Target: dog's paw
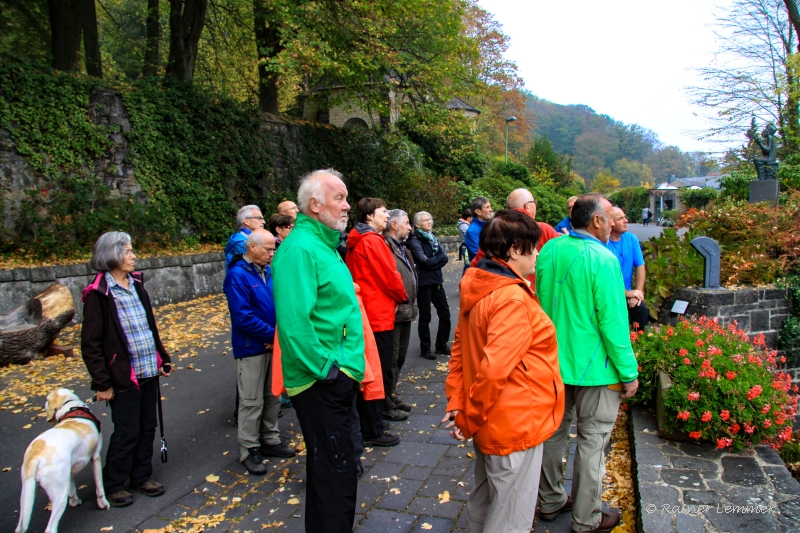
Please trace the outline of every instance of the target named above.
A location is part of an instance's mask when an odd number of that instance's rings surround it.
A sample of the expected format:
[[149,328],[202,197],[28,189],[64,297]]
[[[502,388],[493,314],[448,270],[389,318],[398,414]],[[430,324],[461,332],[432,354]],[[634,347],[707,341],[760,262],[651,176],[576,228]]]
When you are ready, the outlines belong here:
[[109,503],[105,497],[97,499],[97,505],[99,509],[101,509],[105,510],[110,508],[110,504]]
[[82,500],[80,498],[76,497],[70,497],[68,501],[69,506],[72,507],[76,507],[82,504]]

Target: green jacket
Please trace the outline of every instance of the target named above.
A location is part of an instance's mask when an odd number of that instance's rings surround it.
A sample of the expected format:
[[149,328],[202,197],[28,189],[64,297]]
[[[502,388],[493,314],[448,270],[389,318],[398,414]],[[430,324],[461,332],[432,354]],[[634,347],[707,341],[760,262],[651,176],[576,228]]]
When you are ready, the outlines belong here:
[[632,381],[638,377],[637,362],[631,346],[627,308],[619,262],[612,252],[598,240],[571,233],[570,235],[549,240],[541,250],[536,264],[536,289],[542,308],[555,324],[558,343],[561,374],[564,384],[582,386],[600,386]]
[[289,395],[296,395],[312,386],[318,380],[325,380],[333,363],[344,373],[359,383],[363,380],[365,363],[362,318],[350,272],[336,250],[341,234],[298,212],[294,229],[278,248],[272,263],[275,302],[284,382]]

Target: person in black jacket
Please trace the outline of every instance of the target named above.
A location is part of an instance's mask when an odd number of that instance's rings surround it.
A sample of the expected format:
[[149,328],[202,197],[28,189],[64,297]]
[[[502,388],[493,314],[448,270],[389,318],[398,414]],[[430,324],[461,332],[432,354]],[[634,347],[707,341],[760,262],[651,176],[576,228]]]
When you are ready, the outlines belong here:
[[444,248],[432,232],[433,219],[430,213],[422,211],[414,215],[414,230],[408,238],[407,243],[416,264],[418,279],[418,287],[417,298],[419,313],[418,331],[420,340],[421,356],[430,360],[436,360],[436,355],[431,350],[431,340],[429,326],[431,319],[431,303],[436,309],[439,322],[435,345],[435,353],[449,355],[450,351],[448,344],[451,328],[450,312],[443,283],[442,267],[448,263],[448,258]]
[[152,497],[164,494],[164,486],[151,479],[153,446],[157,422],[158,376],[168,377],[171,369],[170,359],[160,339],[148,294],[144,288],[141,274],[133,271],[135,256],[131,248],[130,234],[119,232],[107,232],[95,242],[90,266],[98,272],[92,283],[83,291],[84,315],[81,337],[82,358],[92,379],[91,388],[96,392],[97,401],[109,401],[114,429],[109,443],[103,477],[107,497],[111,506],[120,507],[134,503],[131,494],[124,489],[125,480],[130,480],[129,487]]

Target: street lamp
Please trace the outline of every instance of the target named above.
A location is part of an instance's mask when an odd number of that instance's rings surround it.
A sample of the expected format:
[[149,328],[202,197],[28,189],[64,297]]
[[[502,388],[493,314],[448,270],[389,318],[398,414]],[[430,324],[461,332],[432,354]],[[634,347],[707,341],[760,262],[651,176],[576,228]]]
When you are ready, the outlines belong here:
[[509,122],[517,121],[517,117],[511,116],[505,119],[506,126],[505,139],[505,163],[509,162],[508,161],[508,126]]

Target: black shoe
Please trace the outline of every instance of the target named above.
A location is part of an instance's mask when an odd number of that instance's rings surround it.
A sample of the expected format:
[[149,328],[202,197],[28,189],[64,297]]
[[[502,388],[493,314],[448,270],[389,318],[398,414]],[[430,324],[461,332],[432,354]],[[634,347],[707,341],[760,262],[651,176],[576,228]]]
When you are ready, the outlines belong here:
[[258,448],[261,455],[268,457],[291,458],[296,454],[297,449],[282,442],[281,443],[272,445],[264,443]]
[[550,513],[545,513],[539,512],[539,518],[546,522],[554,521],[561,513],[573,510],[573,502],[572,497],[568,495],[566,502],[562,506],[562,507]]
[[436,354],[445,355],[450,355],[451,353],[451,349],[447,346],[445,346],[441,348],[436,348]]
[[420,356],[428,360],[436,360],[436,355],[435,355],[430,352],[422,352]]
[[134,500],[129,492],[123,490],[106,496],[110,505],[114,507],[123,507],[132,504]]
[[363,439],[363,446],[382,447],[391,447],[399,444],[400,440],[399,436],[386,433],[382,433],[379,437],[371,439]]
[[392,400],[395,406],[395,409],[398,410],[407,412],[411,412],[412,408],[413,407],[409,404],[404,402],[398,399],[397,396],[392,396]]
[[409,413],[403,410],[395,409],[393,410],[383,411],[382,416],[384,420],[395,421],[401,421],[405,420],[409,417]]
[[249,449],[249,456],[242,462],[250,474],[257,475],[264,475],[266,472],[266,467],[263,463],[263,459],[259,451],[259,448],[254,447]]

